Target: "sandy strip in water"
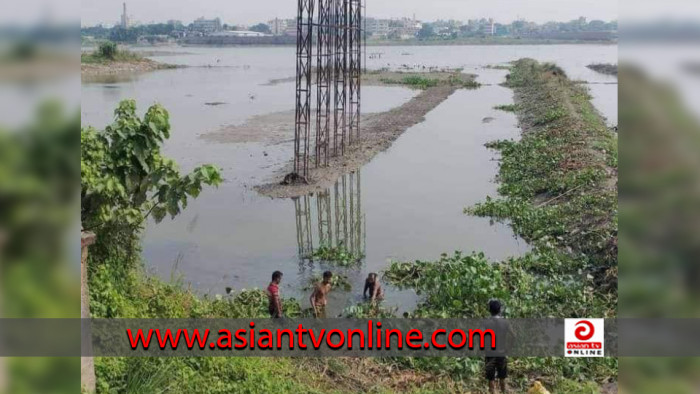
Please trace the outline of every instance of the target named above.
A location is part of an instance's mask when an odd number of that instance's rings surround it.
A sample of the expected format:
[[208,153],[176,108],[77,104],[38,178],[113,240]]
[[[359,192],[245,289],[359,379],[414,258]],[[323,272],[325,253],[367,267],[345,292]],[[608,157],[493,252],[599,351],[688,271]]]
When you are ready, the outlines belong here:
[[[370,161],[374,156],[390,147],[398,137],[412,126],[424,121],[425,115],[444,101],[459,87],[448,84],[443,84],[423,90],[405,104],[385,112],[365,115],[361,118],[360,142],[346,147],[344,155],[329,158],[329,166],[314,168],[314,158],[310,157],[308,184],[282,185],[281,180],[294,169],[292,161],[275,172],[274,176],[263,184],[256,187],[257,191],[266,196],[277,198],[287,198],[296,197],[324,190],[332,186],[340,176],[354,171]],[[251,117],[245,124],[225,127],[219,130],[203,134],[200,138],[217,143],[236,143],[257,142],[267,144],[275,144],[293,141],[294,131],[294,110]],[[409,75],[404,72],[385,72],[369,73],[363,76],[363,85],[384,85],[386,78],[397,78]],[[428,77],[446,80],[455,73],[445,72],[434,72],[421,74]],[[476,77],[461,74],[462,78],[470,79]],[[313,155],[313,136],[311,136],[311,151]]]

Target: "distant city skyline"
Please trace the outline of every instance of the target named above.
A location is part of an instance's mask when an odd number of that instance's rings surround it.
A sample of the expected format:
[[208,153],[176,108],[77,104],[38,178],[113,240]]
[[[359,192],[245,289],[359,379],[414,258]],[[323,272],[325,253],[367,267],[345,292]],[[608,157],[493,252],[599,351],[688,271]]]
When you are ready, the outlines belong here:
[[[470,19],[491,18],[500,23],[509,23],[519,18],[540,23],[551,21],[568,21],[583,16],[590,20],[597,19],[608,21],[617,19],[617,2],[607,0],[572,0],[565,3],[560,0],[531,0],[527,1],[493,0],[481,3],[466,2],[462,0],[432,0],[428,3],[416,0],[383,0],[375,2],[369,0],[366,16],[380,18],[395,18],[416,16],[417,20],[428,21],[443,19],[466,20]],[[277,18],[291,18],[296,16],[296,0],[267,0],[261,3],[233,4],[230,0],[208,0],[204,2],[193,2],[189,0],[169,0],[166,7],[160,0],[127,1],[129,16],[132,22],[149,23],[165,22],[169,20],[179,20],[187,24],[202,16],[206,18],[220,18],[222,22],[231,25],[249,25]],[[99,24],[112,25],[120,23],[123,0],[81,0],[82,15],[81,24],[85,26],[93,26]]]

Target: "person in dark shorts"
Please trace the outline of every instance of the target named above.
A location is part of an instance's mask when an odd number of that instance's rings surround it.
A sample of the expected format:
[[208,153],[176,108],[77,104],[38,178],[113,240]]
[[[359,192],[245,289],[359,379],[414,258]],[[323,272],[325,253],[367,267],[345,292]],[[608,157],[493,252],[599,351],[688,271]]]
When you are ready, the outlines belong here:
[[497,344],[495,351],[487,348],[485,362],[485,375],[488,382],[490,393],[496,393],[496,379],[498,379],[498,385],[501,393],[507,393],[507,388],[506,381],[508,369],[507,368],[507,361],[505,349],[508,336],[513,334],[512,330],[502,315],[502,305],[500,301],[496,299],[489,300],[489,310],[492,317],[486,325],[488,329],[492,329],[496,335]]
[[280,318],[283,314],[280,296],[279,291],[279,285],[282,279],[283,274],[279,271],[275,271],[272,275],[272,280],[267,288],[267,292],[269,300],[269,313],[272,318]]

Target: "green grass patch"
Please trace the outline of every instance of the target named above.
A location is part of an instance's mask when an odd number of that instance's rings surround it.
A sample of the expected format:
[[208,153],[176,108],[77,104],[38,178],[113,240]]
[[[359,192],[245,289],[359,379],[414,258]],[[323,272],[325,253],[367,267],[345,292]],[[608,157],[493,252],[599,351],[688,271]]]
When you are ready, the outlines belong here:
[[379,81],[385,84],[392,85],[401,85],[423,90],[434,87],[441,86],[451,86],[459,88],[471,89],[480,87],[481,85],[472,78],[472,76],[458,72],[452,73],[446,77],[430,77],[430,73],[426,73],[425,75],[410,75],[399,78],[380,78]]
[[508,112],[517,112],[517,111],[519,107],[515,104],[508,104],[504,105],[499,105],[494,107],[494,109],[503,111]]
[[123,49],[119,49],[115,43],[109,42],[102,42],[96,51],[88,53],[81,53],[81,63],[88,64],[106,64],[114,62],[139,62],[145,60],[142,56],[136,53]]

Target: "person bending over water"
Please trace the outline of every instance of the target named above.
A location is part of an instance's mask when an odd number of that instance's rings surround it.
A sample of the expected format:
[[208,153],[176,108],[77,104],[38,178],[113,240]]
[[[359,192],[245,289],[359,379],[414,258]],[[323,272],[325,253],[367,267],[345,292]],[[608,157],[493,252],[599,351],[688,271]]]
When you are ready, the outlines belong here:
[[310,297],[310,302],[314,312],[314,316],[317,318],[325,318],[326,314],[327,294],[331,291],[331,280],[333,274],[329,271],[325,271],[323,274],[323,280],[314,286],[314,290]]
[[368,297],[367,293],[369,292],[369,297],[371,301],[380,300],[383,298],[383,292],[380,284],[378,280],[378,275],[375,273],[370,273],[367,278],[365,284],[363,293],[363,297],[366,298]]

